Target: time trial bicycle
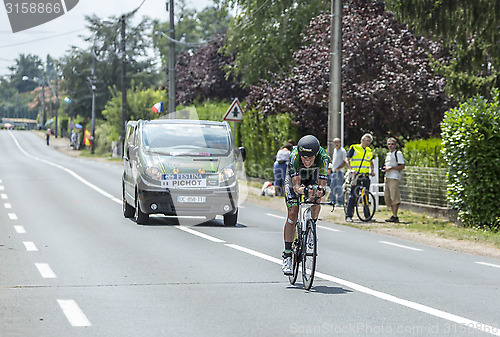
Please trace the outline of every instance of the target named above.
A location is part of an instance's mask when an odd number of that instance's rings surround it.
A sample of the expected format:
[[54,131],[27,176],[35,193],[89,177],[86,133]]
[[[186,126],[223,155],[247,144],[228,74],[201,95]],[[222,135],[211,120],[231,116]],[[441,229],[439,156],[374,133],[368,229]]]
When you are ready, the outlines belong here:
[[334,204],[330,202],[309,201],[305,199],[305,195],[301,195],[298,202],[299,210],[298,221],[297,219],[295,238],[292,244],[292,275],[289,275],[289,280],[290,284],[294,285],[297,279],[299,271],[299,264],[302,264],[302,276],[304,288],[309,291],[312,286],[316,267],[317,249],[317,239],[316,224],[311,217],[311,207],[314,205],[328,205],[332,206],[332,213],[334,208]]

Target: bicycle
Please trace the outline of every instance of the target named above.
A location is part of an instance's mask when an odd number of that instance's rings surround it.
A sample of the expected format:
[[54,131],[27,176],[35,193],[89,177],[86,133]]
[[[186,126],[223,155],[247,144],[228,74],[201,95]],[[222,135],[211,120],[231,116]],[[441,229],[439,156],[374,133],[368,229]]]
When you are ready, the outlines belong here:
[[299,216],[296,225],[296,232],[294,241],[292,244],[292,275],[289,275],[289,280],[290,284],[294,285],[297,279],[299,270],[299,264],[302,263],[302,277],[305,290],[309,290],[312,286],[316,267],[317,249],[317,239],[316,224],[311,217],[311,207],[314,205],[328,205],[332,206],[332,212],[335,205],[330,202],[305,201],[305,195],[301,195],[299,199]]
[[[366,186],[361,185],[356,187],[354,191],[357,194],[354,208],[358,217],[361,221],[366,222],[370,221],[373,217],[376,209],[375,197],[369,190]],[[356,183],[356,179],[354,181],[344,184],[344,213],[347,214],[347,205],[350,198],[351,191],[352,185]]]

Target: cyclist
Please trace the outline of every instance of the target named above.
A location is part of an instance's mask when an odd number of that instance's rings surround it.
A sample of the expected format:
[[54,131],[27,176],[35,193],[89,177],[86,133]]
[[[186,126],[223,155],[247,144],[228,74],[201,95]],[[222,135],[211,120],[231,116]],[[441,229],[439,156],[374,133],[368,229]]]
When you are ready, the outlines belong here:
[[[327,180],[327,171],[329,163],[329,158],[325,150],[321,148],[318,139],[312,135],[308,135],[301,138],[291,153],[284,184],[285,194],[285,200],[288,210],[287,218],[284,227],[284,241],[285,249],[283,253],[283,262],[282,269],[285,275],[292,275],[292,263],[291,259],[292,249],[292,244],[295,234],[295,227],[298,217],[298,194],[305,194],[306,187],[308,187],[309,193],[309,200],[313,200],[322,197],[324,193]],[[311,209],[311,217],[315,222],[318,218],[320,210],[320,205],[313,205]]]
[[345,220],[348,222],[353,222],[352,217],[354,212],[354,208],[356,200],[356,192],[358,186],[364,186],[369,189],[370,185],[370,179],[368,175],[375,176],[372,151],[369,146],[373,140],[372,135],[368,133],[362,136],[360,144],[351,145],[346,157],[345,162],[348,169],[353,170],[357,175],[356,183],[352,186],[349,200],[348,201]]

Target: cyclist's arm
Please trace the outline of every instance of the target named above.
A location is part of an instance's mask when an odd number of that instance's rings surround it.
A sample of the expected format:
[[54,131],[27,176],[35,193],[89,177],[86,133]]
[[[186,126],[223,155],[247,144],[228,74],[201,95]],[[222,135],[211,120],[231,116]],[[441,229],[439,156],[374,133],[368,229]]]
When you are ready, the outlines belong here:
[[304,194],[304,191],[305,187],[303,186],[301,186],[301,179],[300,175],[299,175],[292,177],[292,184],[294,192],[298,194]]

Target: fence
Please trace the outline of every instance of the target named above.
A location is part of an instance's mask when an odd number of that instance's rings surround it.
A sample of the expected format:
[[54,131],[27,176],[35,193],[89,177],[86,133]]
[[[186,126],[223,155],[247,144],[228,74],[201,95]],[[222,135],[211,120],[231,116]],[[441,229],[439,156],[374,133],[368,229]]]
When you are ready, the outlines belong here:
[[446,196],[447,188],[446,169],[441,168],[415,167],[407,166],[403,171],[402,179],[400,188],[402,201],[417,204],[435,206],[448,208],[449,206]]

